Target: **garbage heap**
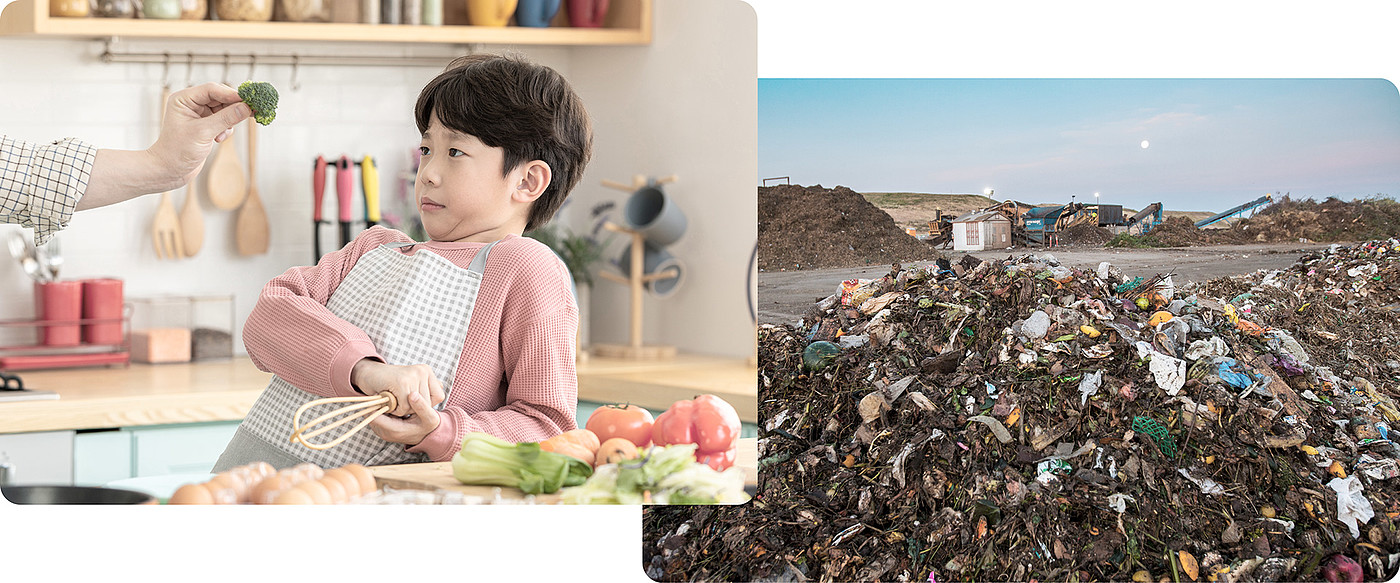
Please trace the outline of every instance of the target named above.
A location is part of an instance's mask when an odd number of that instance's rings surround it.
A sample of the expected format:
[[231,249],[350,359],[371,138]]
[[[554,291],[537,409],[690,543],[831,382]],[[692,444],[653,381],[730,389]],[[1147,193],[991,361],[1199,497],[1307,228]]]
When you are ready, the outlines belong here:
[[777,271],[882,265],[899,258],[910,260],[932,260],[942,256],[933,246],[908,234],[885,212],[858,193],[844,186],[829,189],[821,186],[780,185],[758,188],[758,266],[761,271]]
[[1400,554],[1400,453],[1388,432],[1400,418],[1396,406],[1400,332],[1400,240],[1330,248],[1285,269],[1175,289],[1169,277],[1127,278],[1108,263],[1091,272],[1064,267],[1049,254],[983,262],[970,257],[953,266],[895,266],[881,280],[845,282],[798,326],[759,327],[760,388],[759,495],[747,506],[648,509],[644,510],[644,568],[660,580],[981,581],[1254,581],[1317,580],[1355,560],[1371,580],[1394,576]]

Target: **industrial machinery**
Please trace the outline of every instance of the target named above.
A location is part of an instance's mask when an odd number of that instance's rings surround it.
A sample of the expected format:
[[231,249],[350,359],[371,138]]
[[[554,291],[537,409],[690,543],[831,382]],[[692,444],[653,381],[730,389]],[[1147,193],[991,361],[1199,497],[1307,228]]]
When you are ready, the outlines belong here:
[[1204,228],[1215,223],[1239,216],[1246,212],[1256,212],[1260,207],[1268,205],[1272,202],[1272,194],[1265,194],[1264,196],[1197,222],[1194,224],[1198,228]]
[[1149,205],[1127,220],[1126,223],[1130,233],[1134,226],[1138,227],[1138,235],[1148,234],[1152,229],[1163,222],[1163,206],[1161,202],[1156,202]]

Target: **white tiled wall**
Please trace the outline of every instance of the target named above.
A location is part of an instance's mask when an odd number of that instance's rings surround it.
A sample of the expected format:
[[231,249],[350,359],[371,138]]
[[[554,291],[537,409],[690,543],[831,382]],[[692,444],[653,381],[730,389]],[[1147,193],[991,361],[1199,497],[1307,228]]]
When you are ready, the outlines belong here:
[[[512,48],[569,76],[594,118],[595,155],[560,219],[578,232],[591,228],[588,210],[598,202],[616,202],[615,221],[628,194],[600,186],[603,178],[628,183],[633,174],[681,177],[666,189],[689,219],[688,232],[668,250],[687,264],[686,281],[670,298],[645,297],[645,343],[674,345],[683,351],[744,357],[752,355],[754,332],[749,303],[757,283],[749,263],[756,239],[756,24],[752,9],[741,0],[707,1],[657,0],[654,6],[654,43],[644,47],[476,47],[484,52]],[[177,261],[157,260],[148,235],[158,195],[79,213],[61,236],[66,260],[61,277],[117,276],[125,280],[127,295],[234,293],[236,297],[236,326],[239,331],[265,282],[291,267],[311,262],[311,164],[316,154],[376,157],[386,209],[399,191],[392,178],[409,167],[408,156],[419,140],[410,112],[419,90],[441,67],[299,67],[294,90],[291,66],[258,64],[256,76],[277,86],[281,95],[276,122],[258,130],[258,188],[271,222],[271,248],[265,256],[239,257],[232,238],[236,211],[212,210],[202,181],[199,188],[206,221],[205,246],[196,257]],[[197,64],[190,74],[179,57],[184,52],[441,57],[443,65],[466,47],[364,43],[265,43],[246,41],[121,40],[115,51],[172,53],[174,64],[167,72],[162,64],[103,64],[101,41],[0,37],[0,133],[36,141],[75,136],[106,148],[144,149],[155,139],[162,75],[176,85],[225,80],[235,85],[248,77],[248,65]],[[602,280],[592,292],[592,335],[595,342],[627,343],[629,326],[627,288]],[[0,252],[0,320],[27,318],[33,314],[31,283],[16,263]],[[17,341],[14,328],[0,327],[0,346],[34,341],[28,331]],[[325,217],[335,218],[334,181],[327,179]],[[335,227],[322,228],[323,251],[339,246]],[[616,237],[606,257],[620,256],[623,242]],[[177,210],[184,204],[184,190],[171,194]],[[0,238],[19,227],[0,224]]]

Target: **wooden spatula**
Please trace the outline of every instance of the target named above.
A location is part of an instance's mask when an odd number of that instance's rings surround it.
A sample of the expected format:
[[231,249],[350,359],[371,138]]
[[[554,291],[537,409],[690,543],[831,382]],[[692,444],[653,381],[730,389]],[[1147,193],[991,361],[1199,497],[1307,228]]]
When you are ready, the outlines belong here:
[[201,206],[198,201],[198,194],[196,190],[196,184],[199,177],[195,176],[189,183],[187,187],[187,196],[179,216],[180,226],[184,253],[186,257],[194,256],[201,249],[204,238],[204,225]]
[[249,119],[247,123],[248,127],[249,154],[248,158],[249,170],[249,181],[246,198],[236,218],[236,245],[240,255],[256,255],[266,253],[269,245],[269,233],[268,218],[259,197],[256,184],[256,139],[255,120]]
[[237,133],[235,132],[220,144],[208,169],[208,193],[212,204],[217,210],[232,210],[242,204],[247,193],[248,187],[239,159],[236,143]]

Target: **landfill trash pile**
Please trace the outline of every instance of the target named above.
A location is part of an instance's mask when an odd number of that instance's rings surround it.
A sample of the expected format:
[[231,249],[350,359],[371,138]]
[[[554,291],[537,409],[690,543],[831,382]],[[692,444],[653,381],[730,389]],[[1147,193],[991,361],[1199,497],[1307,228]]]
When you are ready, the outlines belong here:
[[819,186],[780,185],[758,188],[758,259],[760,271],[798,270],[887,264],[900,259],[915,261],[932,260],[942,256],[934,247],[906,233],[889,215],[858,193],[844,186],[829,189]]
[[983,262],[969,256],[949,267],[895,264],[883,279],[847,281],[797,326],[759,327],[760,392],[759,492],[750,504],[733,508],[644,508],[643,568],[659,580],[884,581],[1215,581],[1354,580],[1353,561],[1368,580],[1389,580],[1400,565],[1400,453],[1388,433],[1400,417],[1398,408],[1400,240],[1332,248],[1304,258],[1288,269],[1176,288],[1168,275],[1129,279],[1107,262],[1090,271],[1066,268],[1047,253]]
[[1067,228],[1058,234],[1058,243],[1062,246],[1101,246],[1111,240],[1113,235],[1109,229],[1090,224],[1080,224]]

